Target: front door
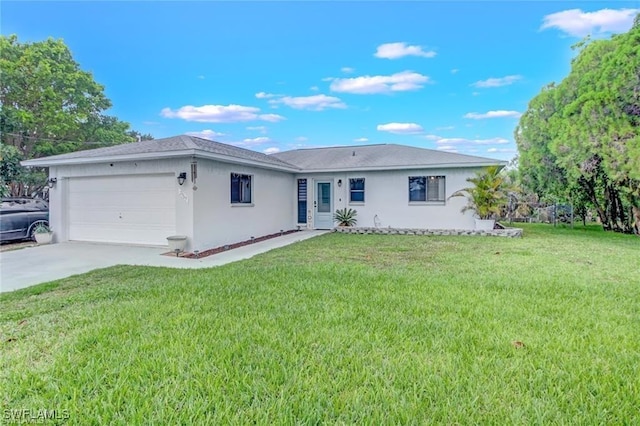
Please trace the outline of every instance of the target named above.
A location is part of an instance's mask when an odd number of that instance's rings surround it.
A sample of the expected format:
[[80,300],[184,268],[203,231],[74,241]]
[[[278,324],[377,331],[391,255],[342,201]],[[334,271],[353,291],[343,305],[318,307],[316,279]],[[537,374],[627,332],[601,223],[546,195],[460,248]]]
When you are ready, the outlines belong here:
[[332,185],[331,181],[316,181],[314,208],[314,229],[329,229],[333,228],[333,210],[332,189]]

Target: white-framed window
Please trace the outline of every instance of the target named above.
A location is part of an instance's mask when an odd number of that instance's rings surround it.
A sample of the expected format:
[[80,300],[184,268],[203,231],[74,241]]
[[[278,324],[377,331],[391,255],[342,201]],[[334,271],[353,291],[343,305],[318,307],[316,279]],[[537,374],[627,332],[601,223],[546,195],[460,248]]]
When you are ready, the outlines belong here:
[[349,201],[353,203],[364,203],[365,199],[365,178],[349,178],[350,192],[350,196]]
[[245,174],[231,173],[230,187],[231,201],[232,204],[252,204],[252,176]]
[[409,202],[445,202],[445,176],[411,176],[408,178],[409,190]]

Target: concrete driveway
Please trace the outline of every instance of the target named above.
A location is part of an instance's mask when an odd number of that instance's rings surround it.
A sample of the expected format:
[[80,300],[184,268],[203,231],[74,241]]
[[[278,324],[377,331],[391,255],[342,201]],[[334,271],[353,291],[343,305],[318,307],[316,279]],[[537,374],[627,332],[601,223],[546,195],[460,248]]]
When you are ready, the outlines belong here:
[[161,255],[169,250],[161,247],[148,247],[75,242],[71,242],[31,247],[0,253],[0,292],[7,292],[101,268],[122,264],[183,268],[205,268],[218,266],[245,259],[264,252],[323,234],[328,231],[302,231],[278,237],[200,259],[189,259]]

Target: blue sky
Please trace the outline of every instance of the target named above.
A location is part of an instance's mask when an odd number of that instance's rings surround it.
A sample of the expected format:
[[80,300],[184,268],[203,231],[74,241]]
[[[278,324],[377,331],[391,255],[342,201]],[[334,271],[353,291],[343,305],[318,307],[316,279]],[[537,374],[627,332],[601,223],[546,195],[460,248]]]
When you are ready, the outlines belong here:
[[268,153],[307,147],[385,143],[395,143],[509,160],[517,154],[512,132],[530,100],[548,83],[561,80],[569,71],[573,45],[588,34],[601,38],[630,29],[640,1],[444,2],[18,2],[2,1],[1,33],[18,35],[20,42],[37,41],[50,37],[63,39],[83,69],[91,72],[114,104],[109,113],[131,124],[134,129],[158,138],[187,133]]

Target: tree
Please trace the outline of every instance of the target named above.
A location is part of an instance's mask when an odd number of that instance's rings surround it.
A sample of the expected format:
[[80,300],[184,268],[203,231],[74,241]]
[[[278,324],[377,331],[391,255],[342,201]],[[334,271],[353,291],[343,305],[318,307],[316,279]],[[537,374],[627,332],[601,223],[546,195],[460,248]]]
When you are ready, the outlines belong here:
[[9,184],[14,181],[18,180],[22,168],[20,167],[21,156],[19,151],[13,146],[1,144],[0,147],[0,196],[5,197],[11,194],[10,193]]
[[564,196],[568,182],[565,170],[557,164],[557,157],[551,149],[552,142],[556,136],[556,130],[553,126],[552,118],[557,114],[557,106],[554,92],[556,88],[555,83],[544,87],[541,93],[530,102],[528,110],[522,116],[515,133],[515,137],[519,151],[519,168],[522,185],[532,191],[543,201],[547,201]]
[[485,220],[497,216],[501,213],[501,209],[508,200],[508,189],[505,184],[505,175],[501,174],[501,166],[490,166],[477,173],[466,181],[474,185],[473,186],[456,191],[448,198],[463,196],[467,198],[468,203],[461,211],[473,210],[477,214],[479,218]]
[[570,74],[558,85],[551,84],[530,102],[528,110],[522,116],[515,135],[520,155],[520,168],[524,184],[544,198],[570,198],[580,205],[581,209],[591,207],[596,211],[605,229],[623,232],[638,232],[638,225],[633,224],[633,215],[640,215],[640,27],[638,16],[634,27],[627,33],[614,36],[610,39],[592,41],[588,39],[575,46],[579,53],[572,61]]
[[143,141],[152,140],[155,138],[150,134],[143,134],[137,131],[132,130],[132,131],[127,132],[127,135],[134,139],[138,141]]
[[[0,37],[0,143],[16,148],[22,160],[129,142],[137,140],[130,133],[129,124],[111,116],[105,115],[104,111],[111,107],[111,102],[105,95],[103,86],[95,82],[91,73],[82,70],[63,41],[50,38],[44,41],[31,43],[20,43],[15,35]],[[44,170],[21,171],[8,183],[13,196],[28,194],[38,190],[35,186],[44,186]]]

